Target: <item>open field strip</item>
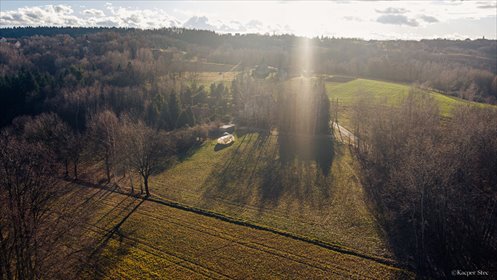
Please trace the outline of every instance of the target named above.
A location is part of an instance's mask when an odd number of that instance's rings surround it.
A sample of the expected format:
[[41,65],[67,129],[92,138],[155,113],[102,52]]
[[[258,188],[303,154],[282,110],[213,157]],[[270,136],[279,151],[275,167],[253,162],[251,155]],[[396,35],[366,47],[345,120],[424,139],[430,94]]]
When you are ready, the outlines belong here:
[[[116,277],[130,278],[143,277],[199,278],[229,279],[271,277],[282,278],[326,278],[335,279],[339,278],[380,279],[385,275],[394,276],[412,276],[410,273],[372,261],[357,257],[338,253],[310,244],[270,233],[233,224],[148,201],[145,201],[133,212],[107,244],[103,251],[103,267],[98,267],[99,271],[109,278]],[[137,198],[128,197],[123,203],[123,195],[112,193],[109,201],[101,201],[102,213],[109,221],[104,228],[99,223],[92,225],[93,231],[105,235],[113,224],[119,221],[119,216],[128,216],[126,212],[137,205]],[[112,216],[108,215],[108,207],[121,214]],[[96,220],[103,222],[101,215],[96,215]],[[135,272],[138,268],[143,274]]]
[[[390,82],[362,79],[356,79],[351,81],[343,83],[330,82],[326,82],[326,89],[331,101],[335,103],[338,99],[338,106],[339,110],[338,114],[339,122],[348,128],[351,128],[351,120],[353,112],[351,106],[364,97],[369,102],[380,102],[388,106],[396,106],[407,96],[411,88],[411,85]],[[450,117],[451,112],[456,106],[469,104],[477,106],[492,106],[487,104],[472,102],[454,97],[449,96],[433,91],[428,91],[432,96],[439,106],[441,117]]]
[[275,190],[267,180],[265,172],[273,170],[271,164],[277,161],[276,137],[268,137],[264,141],[259,134],[250,133],[239,137],[236,143],[230,147],[219,151],[214,151],[215,142],[207,142],[195,154],[166,171],[152,178],[153,193],[158,197],[214,212],[238,219],[243,220],[303,236],[354,249],[368,255],[391,258],[388,247],[383,240],[382,234],[365,203],[361,187],[353,169],[347,163],[353,161],[347,149],[336,144],[336,155],[328,178],[321,178],[317,181],[315,163],[302,163],[289,169],[284,183]]

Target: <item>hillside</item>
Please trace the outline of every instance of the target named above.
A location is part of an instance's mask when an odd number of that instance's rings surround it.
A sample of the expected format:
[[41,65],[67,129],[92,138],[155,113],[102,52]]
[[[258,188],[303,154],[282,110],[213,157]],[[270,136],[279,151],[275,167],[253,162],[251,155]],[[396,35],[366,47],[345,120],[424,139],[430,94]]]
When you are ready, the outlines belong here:
[[[338,114],[339,122],[342,122],[345,127],[351,128],[351,120],[352,114],[351,107],[356,104],[359,100],[363,100],[367,102],[380,102],[389,106],[396,106],[407,96],[412,87],[411,85],[396,83],[375,80],[361,79],[354,79],[354,80],[342,83],[332,82],[327,82],[326,87],[329,97],[332,102],[338,102]],[[457,106],[463,105],[486,106],[490,106],[481,103],[471,102],[458,98],[445,95],[432,90],[423,90],[430,94],[438,103],[440,113],[442,117],[450,117],[452,110]]]

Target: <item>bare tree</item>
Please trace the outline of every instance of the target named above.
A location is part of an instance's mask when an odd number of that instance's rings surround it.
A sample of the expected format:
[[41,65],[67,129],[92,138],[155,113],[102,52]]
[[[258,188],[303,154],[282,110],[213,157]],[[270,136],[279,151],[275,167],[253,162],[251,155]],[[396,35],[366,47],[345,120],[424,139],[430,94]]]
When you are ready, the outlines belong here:
[[56,183],[54,177],[55,169],[53,153],[43,145],[39,143],[31,143],[11,136],[4,132],[1,136],[0,143],[0,163],[1,167],[0,176],[0,248],[0,276],[4,279],[38,279],[46,268],[44,260],[48,255],[45,245],[49,242],[46,238],[47,221],[49,220],[49,209],[51,204],[58,196],[61,190]]
[[96,153],[104,162],[107,182],[111,182],[111,173],[113,164],[115,159],[116,145],[118,138],[118,128],[119,122],[117,116],[111,111],[107,110],[97,114],[90,119],[88,127],[88,133]]
[[167,140],[166,135],[162,134],[155,130],[148,127],[141,121],[135,122],[128,122],[124,123],[122,129],[122,138],[125,142],[124,145],[127,153],[129,166],[136,171],[142,178],[146,196],[150,196],[149,183],[149,179],[152,174],[156,172],[166,164],[169,155],[172,151],[171,144]]
[[69,154],[69,149],[72,145],[71,140],[73,136],[73,133],[70,127],[55,113],[44,113],[26,121],[24,125],[24,138],[31,142],[38,142],[44,144],[47,148],[51,150],[56,157],[56,160],[64,164],[65,175],[68,176]]
[[450,119],[440,119],[437,103],[428,94],[413,90],[400,106],[390,107],[378,103],[368,106],[364,102],[356,104],[354,120],[356,137],[360,140],[360,147],[354,150],[360,156],[366,191],[379,210],[379,217],[385,225],[394,246],[415,261],[420,273],[432,273],[437,277],[446,277],[446,271],[458,266],[493,267],[497,265],[494,259],[489,259],[481,256],[495,255],[497,228],[496,194],[497,178],[497,128],[496,124],[497,112],[494,108],[484,108],[473,106],[456,108],[452,113]]
[[73,171],[74,179],[78,179],[78,168],[84,148],[85,148],[85,141],[84,136],[79,133],[72,133],[69,138],[68,140],[67,149],[67,157],[73,164]]

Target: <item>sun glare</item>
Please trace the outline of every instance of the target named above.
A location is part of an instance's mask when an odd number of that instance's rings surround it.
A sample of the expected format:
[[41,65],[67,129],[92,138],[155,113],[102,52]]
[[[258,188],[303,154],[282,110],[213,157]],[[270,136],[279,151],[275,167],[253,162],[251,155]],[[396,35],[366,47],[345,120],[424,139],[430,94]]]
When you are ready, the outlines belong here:
[[31,279],[320,279],[438,279],[473,275],[497,279],[497,27],[496,0],[376,1],[164,1],[28,1],[0,0],[0,280]]

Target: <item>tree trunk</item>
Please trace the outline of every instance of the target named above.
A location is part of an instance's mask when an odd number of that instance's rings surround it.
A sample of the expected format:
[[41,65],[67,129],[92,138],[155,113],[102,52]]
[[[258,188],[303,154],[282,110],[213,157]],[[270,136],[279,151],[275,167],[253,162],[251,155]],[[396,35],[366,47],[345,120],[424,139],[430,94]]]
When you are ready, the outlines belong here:
[[77,181],[78,178],[78,162],[76,161],[73,162],[73,167],[74,177]]
[[145,176],[143,176],[144,183],[146,195],[146,197],[149,197],[150,195],[148,183],[148,180],[149,176],[147,175]]
[[133,183],[132,176],[129,176],[131,189],[131,193],[134,194],[134,187]]
[[68,172],[69,167],[69,163],[67,159],[65,161],[64,159],[65,171],[65,177],[68,177],[69,175],[69,170]]
[[110,172],[110,162],[109,157],[106,157],[105,160],[105,166],[106,170],[107,182],[109,183],[111,181]]
[[0,255],[0,266],[1,264],[0,271],[0,279],[13,279],[13,278],[10,267],[10,262],[8,256],[6,244],[7,240],[3,237],[2,231],[2,227],[0,225],[0,241],[1,247],[0,245],[1,250]]

